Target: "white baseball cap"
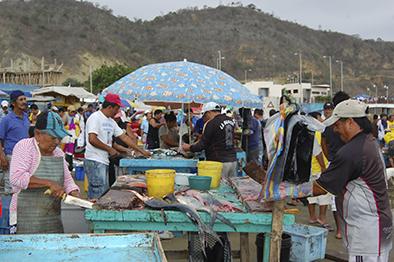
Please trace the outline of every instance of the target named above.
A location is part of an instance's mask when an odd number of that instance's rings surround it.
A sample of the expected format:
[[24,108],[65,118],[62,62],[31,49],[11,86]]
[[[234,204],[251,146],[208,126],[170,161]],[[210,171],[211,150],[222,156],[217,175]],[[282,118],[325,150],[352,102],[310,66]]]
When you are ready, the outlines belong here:
[[1,107],[8,107],[9,105],[8,101],[4,100],[1,102]]
[[205,104],[204,104],[202,108],[202,112],[200,113],[204,114],[209,111],[219,111],[221,110],[220,105],[214,102],[209,102]]
[[331,117],[324,121],[324,125],[328,127],[336,123],[339,119],[344,118],[358,118],[365,117],[367,116],[367,112],[368,106],[364,103],[360,101],[351,99],[343,101],[337,105],[334,109]]

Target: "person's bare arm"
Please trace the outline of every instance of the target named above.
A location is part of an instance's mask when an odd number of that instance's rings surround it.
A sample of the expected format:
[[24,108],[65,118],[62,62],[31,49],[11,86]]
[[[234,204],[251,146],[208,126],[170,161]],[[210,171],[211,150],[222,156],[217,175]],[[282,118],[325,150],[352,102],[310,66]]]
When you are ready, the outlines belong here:
[[313,196],[318,196],[327,194],[328,192],[320,186],[317,182],[313,182]]
[[130,137],[123,133],[123,134],[118,137],[131,148],[139,152],[143,155],[147,157],[149,157],[151,155],[150,152],[144,150],[140,148],[134,143]]
[[53,181],[47,179],[43,179],[36,177],[34,175],[30,177],[30,181],[28,187],[29,188],[48,188],[52,191],[51,195],[57,197],[62,197],[65,192],[62,186]]
[[130,149],[118,144],[115,141],[113,144],[113,148],[122,153],[124,153],[128,154],[130,151]]
[[97,137],[97,134],[93,133],[89,133],[88,137],[89,141],[89,143],[95,147],[108,152],[110,156],[114,156],[118,154],[119,152],[113,148],[100,141]]
[[3,149],[4,144],[3,140],[0,140],[0,166],[3,171],[9,170],[8,169],[9,165],[9,163],[6,157],[5,153]]
[[178,145],[178,141],[174,141],[170,139],[168,135],[163,135],[159,138],[161,138],[167,146],[172,147],[177,147]]
[[164,125],[164,123],[156,123],[155,118],[154,120],[153,118],[149,120],[149,124],[155,128],[158,128]]
[[325,157],[328,158],[328,145],[325,138],[323,136],[321,139],[321,147]]
[[321,171],[322,172],[323,172],[327,169],[326,168],[324,161],[323,153],[321,153],[317,155],[316,158],[319,164]]

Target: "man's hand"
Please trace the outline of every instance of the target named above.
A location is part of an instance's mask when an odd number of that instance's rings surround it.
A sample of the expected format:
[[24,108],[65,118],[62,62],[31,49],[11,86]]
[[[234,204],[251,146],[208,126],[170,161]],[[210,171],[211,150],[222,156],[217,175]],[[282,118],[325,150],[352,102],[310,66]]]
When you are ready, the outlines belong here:
[[145,150],[141,150],[141,154],[142,152],[143,156],[148,157],[152,156],[151,155],[151,153],[150,152]]
[[111,146],[108,150],[108,152],[111,158],[112,157],[119,155],[119,152],[113,148]]
[[50,182],[49,184],[49,188],[51,191],[51,195],[55,197],[60,198],[65,194],[65,192],[62,186],[54,182]]
[[9,163],[5,155],[3,154],[1,154],[0,157],[0,166],[3,171],[4,171],[8,170],[9,164]]
[[190,146],[190,144],[186,144],[186,143],[182,145],[182,149],[186,152],[190,151],[191,144]]
[[78,190],[74,190],[70,192],[69,195],[80,198],[81,196],[80,197],[80,192]]

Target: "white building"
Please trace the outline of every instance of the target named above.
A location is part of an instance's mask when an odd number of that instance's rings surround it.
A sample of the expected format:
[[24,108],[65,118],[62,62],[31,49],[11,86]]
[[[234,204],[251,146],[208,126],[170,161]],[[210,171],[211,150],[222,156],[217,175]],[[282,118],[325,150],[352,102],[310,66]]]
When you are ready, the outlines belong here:
[[330,86],[327,84],[322,84],[320,85],[314,85],[312,86],[311,95],[311,102],[314,103],[317,96],[329,96],[330,94]]
[[277,84],[276,84],[272,81],[252,81],[245,84],[245,85],[251,93],[260,96],[263,100],[264,117],[268,117],[269,113],[269,111],[273,109],[275,110],[279,110],[279,104],[280,98],[282,95],[283,85]]
[[282,93],[283,85],[276,84],[275,85],[273,81],[250,81],[245,84],[245,85],[250,91],[252,93],[259,96],[264,97],[281,97]]
[[295,83],[284,84],[284,89],[285,91],[299,102],[301,102],[301,97],[303,98],[302,101],[304,103],[308,103],[310,102],[311,94],[311,90],[312,88],[310,83],[301,83],[303,84]]

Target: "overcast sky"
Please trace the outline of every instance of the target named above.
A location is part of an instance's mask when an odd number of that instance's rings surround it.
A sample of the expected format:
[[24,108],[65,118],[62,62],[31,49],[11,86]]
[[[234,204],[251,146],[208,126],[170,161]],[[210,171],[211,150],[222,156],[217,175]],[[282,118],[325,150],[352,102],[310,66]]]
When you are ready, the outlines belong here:
[[[246,5],[252,3],[265,12],[272,13],[276,16],[284,20],[295,21],[299,23],[315,29],[322,29],[341,32],[351,35],[358,34],[365,39],[375,39],[379,37],[387,41],[394,41],[394,0],[303,0],[251,0],[247,1],[239,1]],[[157,16],[163,15],[176,10],[187,7],[203,7],[204,5],[215,7],[220,4],[226,4],[238,1],[214,0],[94,0],[94,2],[107,6],[113,10],[115,15],[127,16],[131,19],[136,18],[140,18],[144,20],[150,20]]]

